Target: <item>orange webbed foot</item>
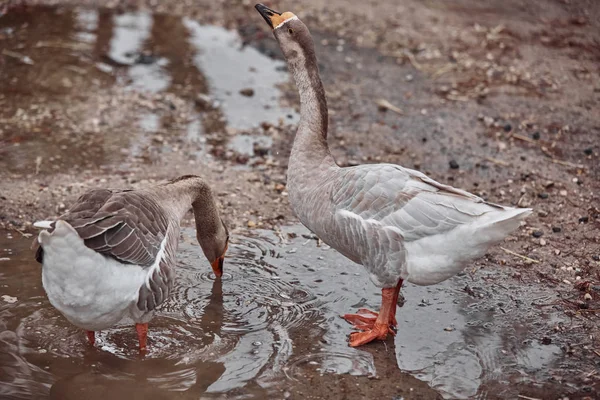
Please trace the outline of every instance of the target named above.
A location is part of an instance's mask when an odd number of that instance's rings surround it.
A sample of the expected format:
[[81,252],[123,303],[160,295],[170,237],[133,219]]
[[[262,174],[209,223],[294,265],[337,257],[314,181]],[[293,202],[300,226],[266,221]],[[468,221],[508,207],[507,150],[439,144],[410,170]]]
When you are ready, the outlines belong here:
[[[364,308],[359,308],[356,314],[345,314],[341,316],[348,322],[354,325],[355,328],[359,329],[364,330],[365,326],[369,329],[373,329],[372,328],[379,315],[378,313],[368,309]],[[396,328],[398,324],[395,315],[395,311],[390,316],[389,321],[389,325],[394,328]]]
[[353,347],[361,346],[374,340],[384,340],[387,338],[387,334],[390,333],[394,335],[395,333],[387,324],[383,324],[375,323],[372,329],[361,332],[353,332],[350,334],[349,345]]
[[365,330],[372,329],[378,317],[377,313],[369,310],[363,309],[359,309],[357,314],[346,314],[342,316],[346,321],[350,323],[356,328],[361,330]]

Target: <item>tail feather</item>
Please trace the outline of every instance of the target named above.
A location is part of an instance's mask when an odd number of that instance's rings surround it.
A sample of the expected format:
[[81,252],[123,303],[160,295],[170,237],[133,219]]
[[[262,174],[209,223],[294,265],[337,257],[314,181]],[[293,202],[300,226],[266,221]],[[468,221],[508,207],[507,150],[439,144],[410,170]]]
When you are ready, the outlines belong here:
[[54,221],[47,220],[44,220],[42,221],[38,221],[33,224],[33,225],[35,228],[44,229],[52,229],[52,223],[53,225]]

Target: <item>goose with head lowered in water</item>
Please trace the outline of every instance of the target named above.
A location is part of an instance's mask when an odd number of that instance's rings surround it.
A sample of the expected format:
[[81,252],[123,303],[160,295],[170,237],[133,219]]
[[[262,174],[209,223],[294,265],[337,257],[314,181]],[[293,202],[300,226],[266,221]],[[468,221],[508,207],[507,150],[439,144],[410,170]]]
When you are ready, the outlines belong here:
[[464,269],[469,261],[485,254],[486,250],[516,229],[531,210],[506,207],[490,203],[468,192],[439,183],[420,172],[392,164],[373,164],[342,168],[337,165],[329,150],[327,142],[328,112],[324,89],[320,79],[312,38],[306,26],[291,12],[280,13],[258,3],[256,9],[272,29],[283,53],[300,95],[301,117],[289,160],[287,182],[290,203],[297,217],[324,242],[351,260],[364,266],[374,284],[382,289],[382,303],[379,313],[366,309],[359,309],[357,313],[342,316],[360,331],[350,334],[350,346],[359,346],[377,339],[384,339],[397,325],[395,315],[399,292],[404,280],[419,285],[431,285],[446,280]]
[[42,265],[42,283],[51,304],[73,324],[85,330],[91,344],[95,343],[95,331],[107,329],[128,316],[135,322],[141,351],[146,349],[148,324],[156,308],[168,298],[174,284],[177,247],[180,229],[180,221],[191,207],[195,217],[197,239],[216,276],[221,276],[224,258],[229,238],[228,231],[221,219],[210,188],[200,177],[188,175],[154,187],[136,190],[93,189],[82,195],[67,212],[55,221],[40,221],[33,225],[43,229],[38,236],[36,258]]

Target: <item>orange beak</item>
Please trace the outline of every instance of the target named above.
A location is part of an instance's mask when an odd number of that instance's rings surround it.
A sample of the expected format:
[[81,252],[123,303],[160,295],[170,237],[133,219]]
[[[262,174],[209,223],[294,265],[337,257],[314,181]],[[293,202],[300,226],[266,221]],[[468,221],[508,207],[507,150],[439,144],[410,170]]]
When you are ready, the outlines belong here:
[[221,277],[223,273],[224,254],[223,256],[218,257],[211,265],[216,277]]

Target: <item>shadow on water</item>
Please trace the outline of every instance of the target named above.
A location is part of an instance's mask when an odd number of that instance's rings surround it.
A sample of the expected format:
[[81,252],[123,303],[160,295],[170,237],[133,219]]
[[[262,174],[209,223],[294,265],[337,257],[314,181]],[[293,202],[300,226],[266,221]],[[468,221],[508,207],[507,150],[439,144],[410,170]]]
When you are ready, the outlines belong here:
[[[0,18],[0,67],[0,166],[15,172],[35,171],[36,157],[50,155],[48,160],[55,170],[123,162],[127,159],[148,157],[145,151],[151,145],[155,135],[177,135],[177,139],[199,144],[198,155],[207,157],[207,141],[227,141],[226,130],[233,131],[252,129],[265,122],[277,125],[283,115],[289,123],[298,120],[295,111],[280,105],[280,92],[277,86],[288,81],[283,62],[269,58],[251,46],[244,46],[237,33],[217,26],[204,26],[191,19],[141,11],[116,13],[112,10],[70,9],[32,7],[7,14]],[[169,100],[169,94],[195,106],[185,129],[180,133],[169,125],[176,106]],[[111,88],[126,88],[126,93],[118,92],[118,96],[131,96],[137,108],[120,113],[111,106]],[[59,114],[65,103],[70,103],[66,115]],[[84,120],[82,132],[80,122]]]
[[[26,240],[2,233],[0,271],[0,354],[0,394],[9,398],[25,398],[49,392],[56,399],[112,395],[115,399],[130,398],[134,386],[158,398],[223,398],[270,398],[292,393],[317,393],[335,388],[341,399],[345,390],[356,392],[383,381],[391,397],[401,393],[404,398],[437,398],[439,392],[447,398],[515,398],[520,389],[544,380],[561,357],[557,346],[538,344],[536,326],[525,327],[521,322],[534,313],[539,321],[552,317],[525,305],[539,294],[535,288],[501,290],[494,285],[483,286],[489,275],[475,281],[462,275],[435,287],[405,286],[406,303],[398,312],[399,329],[396,339],[355,349],[347,346],[347,336],[351,329],[338,315],[362,306],[378,308],[380,297],[361,269],[326,246],[318,247],[314,236],[300,226],[286,227],[280,236],[268,231],[258,231],[252,236],[235,236],[226,260],[225,279],[215,281],[190,229],[183,232],[180,250],[177,288],[150,324],[148,355],[140,359],[134,329],[130,322],[99,333],[96,349],[87,345],[83,333],[66,322],[49,304],[41,287],[40,268],[33,260]],[[463,291],[467,284],[476,295],[472,298]],[[376,374],[380,380],[359,380]],[[413,377],[428,383],[435,392]]]

